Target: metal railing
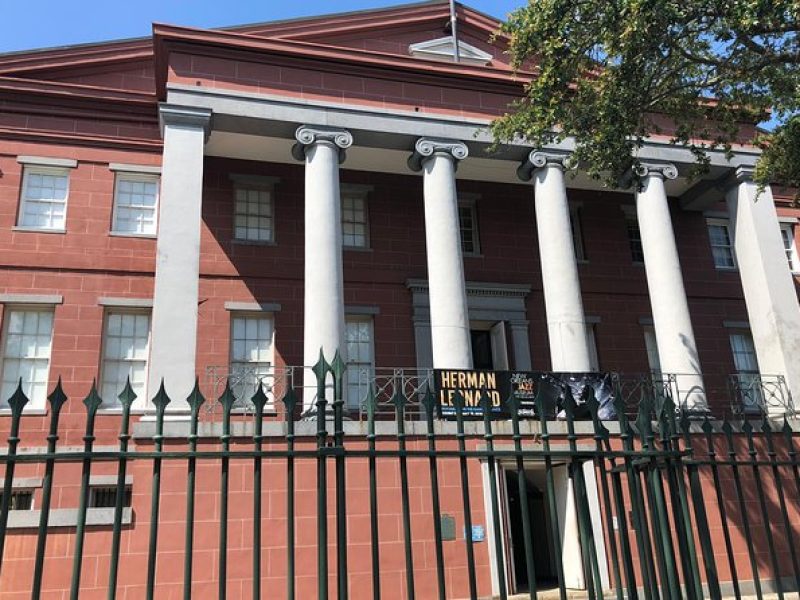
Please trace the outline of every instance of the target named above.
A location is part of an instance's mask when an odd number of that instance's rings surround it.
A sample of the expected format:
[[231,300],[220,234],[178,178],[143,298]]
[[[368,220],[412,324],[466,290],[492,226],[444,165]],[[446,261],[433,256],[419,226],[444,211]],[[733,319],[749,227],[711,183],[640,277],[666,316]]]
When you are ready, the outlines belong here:
[[[703,413],[709,411],[714,416],[757,416],[765,413],[774,416],[795,415],[795,409],[787,383],[783,375],[731,374],[723,378],[702,374],[682,374],[654,372],[645,374],[612,372],[615,393],[620,393],[627,416],[636,415],[640,397],[643,389],[657,401],[669,395],[680,410]],[[345,377],[345,390],[356,389],[358,394],[346,394],[344,409],[348,418],[364,422],[367,417],[365,402],[369,389],[374,392],[376,404],[376,417],[380,420],[394,417],[393,397],[398,389],[407,399],[406,415],[410,421],[424,419],[424,411],[421,401],[428,388],[432,386],[434,370],[397,367],[379,368],[347,367]],[[219,397],[228,384],[237,398],[233,409],[251,414],[254,409],[250,397],[260,385],[268,399],[268,408],[280,412],[282,406],[274,401],[292,387],[304,398],[306,389],[312,390],[312,397],[316,392],[316,383],[305,384],[304,374],[313,379],[312,367],[293,366],[235,367],[217,365],[206,368],[206,381],[211,385],[212,397]],[[219,411],[219,403],[211,401],[205,409],[209,412]]]
[[[521,591],[534,600],[542,591],[543,573],[552,571],[559,599],[566,600],[575,574],[590,598],[695,600],[754,592],[760,598],[770,589],[782,597],[788,588],[800,589],[800,555],[796,537],[800,483],[797,436],[788,420],[775,424],[765,412],[757,421],[699,419],[675,404],[670,387],[642,379],[635,385],[617,377],[614,396],[615,420],[601,421],[593,389],[587,385],[576,399],[570,389],[540,380],[535,393],[535,418],[521,419],[519,400],[513,395],[505,401],[509,421],[493,421],[489,393],[482,391],[478,420],[469,423],[462,394],[454,393],[452,422],[436,420],[436,401],[426,378],[385,373],[385,387],[372,387],[365,402],[365,427],[345,422],[346,367],[337,355],[329,364],[322,358],[312,367],[317,383],[314,413],[298,420],[299,401],[291,369],[269,387],[259,383],[249,401],[252,413],[238,416],[235,384],[228,381],[215,401],[219,428],[199,434],[200,416],[208,405],[197,384],[187,400],[191,412],[180,440],[168,435],[166,417],[171,400],[162,387],[152,400],[155,411],[152,436],[131,446],[131,406],[136,396],[128,385],[119,396],[121,415],[102,415],[119,423],[117,449],[95,448],[100,397],[94,387],[83,400],[86,416],[82,450],[59,447],[59,417],[67,400],[60,383],[49,397],[47,448],[29,452],[21,424],[27,399],[20,386],[7,403],[11,411],[0,502],[0,589],[9,594],[20,585],[20,573],[30,573],[30,598],[39,599],[45,587],[73,600],[102,591],[111,600],[120,595],[123,567],[136,556],[147,555],[141,569],[125,569],[125,597],[153,598],[182,589],[183,599],[209,597],[209,581],[216,587],[216,598],[227,600],[231,579],[252,598],[348,598],[352,590],[367,588],[373,598],[505,597]],[[59,554],[72,557],[69,584],[52,572],[65,563],[46,561],[56,472],[79,464],[76,527],[60,534]],[[8,527],[15,478],[31,469],[42,475],[35,549]],[[116,470],[116,495],[110,532],[88,526],[91,472],[99,467]],[[134,493],[134,523],[122,527],[128,471],[148,472],[144,493]],[[86,576],[84,556],[90,537],[109,569]],[[209,550],[211,526],[217,535],[213,568],[195,569],[196,552]],[[283,426],[268,433],[264,415],[271,403],[282,406]],[[445,534],[445,508],[462,525],[466,535]],[[365,499],[365,521],[355,527],[350,508],[357,498]],[[183,570],[176,566],[176,553],[159,550],[182,539]],[[419,403],[423,422],[409,424],[407,412],[413,400]],[[476,526],[483,521],[491,533],[479,554]],[[393,427],[378,427],[377,415],[393,407]],[[252,425],[234,439],[232,423],[238,418]],[[234,560],[229,547],[233,519],[239,546]],[[282,543],[265,546],[264,531],[273,536],[280,527]],[[216,498],[210,511],[197,503],[200,494]],[[160,533],[165,524],[181,525],[182,535]],[[194,540],[202,515],[203,547]],[[588,410],[588,421],[577,422],[578,407]],[[575,540],[566,537],[566,519],[573,523]],[[458,496],[458,502],[443,502],[444,491]],[[241,497],[243,484],[249,502],[231,501]],[[478,495],[476,477],[485,483]],[[548,419],[563,414],[563,423]]]

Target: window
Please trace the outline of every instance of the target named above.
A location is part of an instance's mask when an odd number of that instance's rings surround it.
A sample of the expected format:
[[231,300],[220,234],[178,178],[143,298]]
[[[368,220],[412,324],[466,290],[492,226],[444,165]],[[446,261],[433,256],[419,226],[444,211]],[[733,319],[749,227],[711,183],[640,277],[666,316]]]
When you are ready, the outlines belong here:
[[758,410],[762,403],[762,391],[759,384],[759,370],[753,340],[749,331],[733,332],[729,335],[734,364],[737,374],[739,393],[744,405],[744,410]]
[[723,219],[709,219],[707,222],[709,235],[715,267],[719,269],[731,269],[736,267],[735,256],[729,222]]
[[4,316],[4,341],[0,358],[2,362],[2,379],[0,387],[0,403],[5,404],[14,392],[21,377],[23,390],[29,399],[31,408],[44,408],[47,393],[53,326],[53,309],[19,308],[7,307]]
[[639,264],[644,262],[644,256],[637,216],[633,215],[626,215],[626,225],[628,238],[632,261]]
[[113,232],[118,233],[140,235],[155,235],[157,227],[158,181],[157,176],[129,174],[120,174],[116,176],[114,203]]
[[362,191],[350,190],[346,185],[342,187],[341,207],[342,237],[343,247],[364,248],[368,247],[368,226],[366,194]]
[[478,230],[477,211],[475,201],[469,202],[460,202],[458,208],[461,246],[463,254],[474,255],[480,253]]
[[800,259],[799,261],[795,241],[794,225],[791,223],[782,223],[780,227],[781,231],[781,235],[789,266],[792,272],[800,271]]
[[66,208],[68,193],[68,171],[62,169],[38,167],[26,167],[24,171],[20,212],[18,224],[23,227],[59,231],[63,231],[65,227]]
[[656,377],[661,377],[661,371],[660,358],[658,350],[656,334],[653,326],[644,326],[643,329],[648,362],[651,374]]
[[148,313],[136,312],[110,311],[106,314],[103,344],[103,360],[101,368],[101,385],[100,394],[106,404],[115,404],[128,379],[139,401],[144,402],[147,396],[147,364],[149,351],[150,317]]
[[[33,509],[33,504],[34,494],[33,490],[19,489],[21,490],[12,490],[9,505],[9,510],[18,511],[25,511]],[[2,504],[3,492],[0,490],[0,504]]]
[[249,401],[260,385],[266,394],[271,390],[271,385],[273,357],[273,338],[274,334],[273,321],[271,317],[262,315],[240,315],[232,317],[231,351],[230,378],[233,393],[239,401]]
[[[92,508],[115,508],[117,495],[117,485],[111,485],[109,486],[93,486],[89,488],[89,497],[88,506]],[[132,487],[129,485],[125,485],[123,491],[123,507],[130,507],[132,498]]]
[[599,371],[599,359],[597,350],[595,324],[593,323],[586,323],[586,336],[590,362],[590,370],[594,372]]
[[570,220],[574,250],[577,261],[584,261],[588,260],[587,257],[582,230],[581,215],[581,209],[578,205],[570,206]]
[[272,186],[266,185],[261,186],[237,184],[235,188],[234,215],[234,239],[241,241],[270,243],[274,241],[274,219]]
[[373,323],[371,318],[364,317],[346,316],[345,338],[347,353],[347,370],[345,400],[347,408],[357,410],[365,399],[373,379],[374,373]]

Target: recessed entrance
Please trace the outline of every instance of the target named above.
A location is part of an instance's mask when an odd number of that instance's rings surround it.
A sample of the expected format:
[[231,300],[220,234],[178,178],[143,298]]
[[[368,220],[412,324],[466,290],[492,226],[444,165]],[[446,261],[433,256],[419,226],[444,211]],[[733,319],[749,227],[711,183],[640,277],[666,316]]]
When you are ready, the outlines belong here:
[[[558,586],[555,558],[555,546],[553,541],[551,521],[544,491],[538,487],[526,473],[524,485],[526,493],[531,534],[533,545],[534,564],[537,590],[542,590]],[[510,551],[515,577],[515,592],[520,593],[529,591],[530,587],[527,574],[520,484],[516,471],[505,470],[506,481]]]
[[[573,481],[569,475],[569,466],[565,463],[551,465],[554,511],[550,506],[547,493],[547,472],[544,462],[526,461],[524,467],[524,484],[527,495],[537,592],[558,588],[557,556],[560,552],[564,587],[571,590],[582,590],[586,589]],[[531,588],[527,573],[519,480],[515,462],[502,461],[497,470],[501,531],[495,532],[490,518],[487,524],[494,593],[499,593],[499,576],[504,576],[509,593],[525,593]],[[587,460],[581,467],[586,485],[586,497],[600,574],[604,588],[608,587],[608,573],[594,464]],[[494,535],[500,535],[503,551],[504,574],[497,573]],[[491,503],[488,466],[484,462],[484,489],[487,514],[491,512]]]

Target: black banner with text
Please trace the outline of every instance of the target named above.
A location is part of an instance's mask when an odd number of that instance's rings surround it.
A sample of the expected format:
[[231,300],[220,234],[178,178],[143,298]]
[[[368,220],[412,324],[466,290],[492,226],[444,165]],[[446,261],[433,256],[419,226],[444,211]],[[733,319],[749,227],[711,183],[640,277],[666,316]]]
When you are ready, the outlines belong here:
[[543,408],[548,419],[565,419],[563,404],[567,388],[569,388],[576,403],[575,418],[580,420],[592,418],[582,399],[583,391],[587,386],[591,388],[599,405],[598,413],[600,420],[616,419],[613,403],[613,388],[610,373],[564,373],[521,371],[494,371],[434,369],[434,391],[438,400],[440,416],[446,418],[455,418],[455,407],[452,401],[457,390],[464,399],[463,415],[468,418],[483,417],[483,410],[480,403],[481,395],[485,390],[489,398],[492,418],[510,418],[510,409],[507,402],[512,393],[519,402],[518,415],[522,418],[540,418],[535,403],[536,397],[543,385]]

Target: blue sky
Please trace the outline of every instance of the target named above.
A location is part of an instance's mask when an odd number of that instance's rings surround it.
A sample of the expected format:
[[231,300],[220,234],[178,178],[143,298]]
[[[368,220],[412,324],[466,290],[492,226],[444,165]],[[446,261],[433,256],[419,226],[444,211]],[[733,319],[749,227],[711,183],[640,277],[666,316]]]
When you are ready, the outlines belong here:
[[[0,52],[5,52],[150,35],[152,22],[211,28],[330,13],[389,6],[406,3],[402,0],[282,0],[61,0],[0,0]],[[524,4],[527,0],[468,0],[465,4],[483,12],[502,18],[513,9]]]

